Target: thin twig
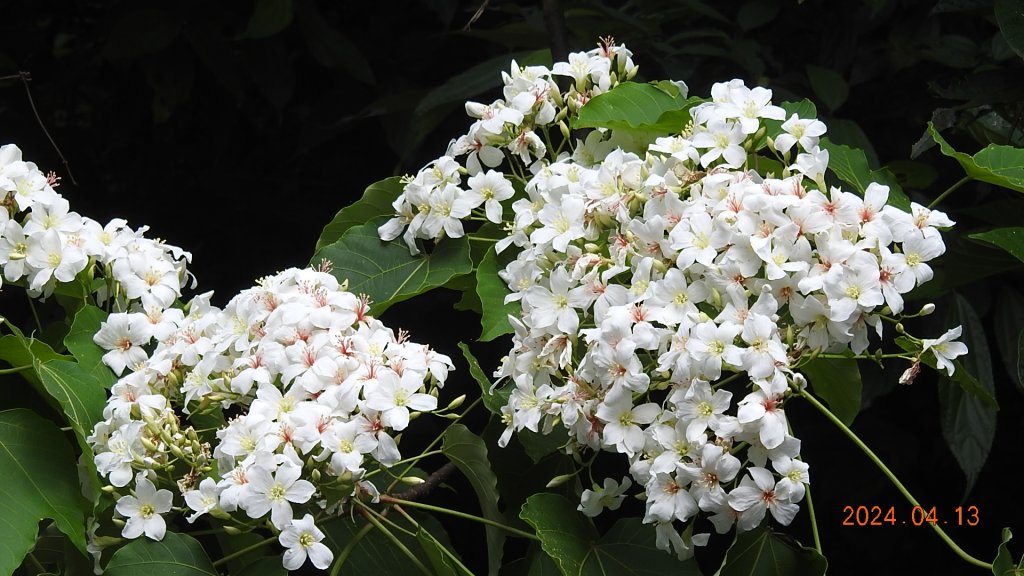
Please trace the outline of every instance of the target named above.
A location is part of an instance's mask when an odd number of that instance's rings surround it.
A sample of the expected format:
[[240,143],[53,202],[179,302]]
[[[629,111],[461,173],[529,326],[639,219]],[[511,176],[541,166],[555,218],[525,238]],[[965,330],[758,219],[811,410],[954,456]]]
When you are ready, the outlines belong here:
[[0,77],[0,81],[16,79],[20,79],[25,89],[26,95],[32,111],[40,128],[43,132],[58,155],[68,177],[76,187],[78,184],[70,168],[69,163],[51,135],[43,122],[35,104],[29,85],[31,78],[30,72],[26,71],[20,71],[15,75],[11,75]]

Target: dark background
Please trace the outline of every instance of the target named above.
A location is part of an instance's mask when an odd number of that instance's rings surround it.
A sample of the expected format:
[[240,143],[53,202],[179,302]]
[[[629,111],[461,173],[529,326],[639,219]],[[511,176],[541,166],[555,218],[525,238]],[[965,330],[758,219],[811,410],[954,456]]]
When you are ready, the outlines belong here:
[[[63,176],[60,191],[77,211],[102,222],[117,216],[193,253],[199,292],[214,289],[218,305],[260,276],[308,262],[321,229],[337,210],[358,198],[368,185],[389,175],[410,173],[436,156],[470,124],[461,107],[466,98],[488,102],[500,96],[500,74],[513,55],[521,60],[592,48],[599,37],[611,35],[634,51],[643,78],[682,79],[695,95],[706,95],[712,83],[735,77],[771,87],[777,100],[814,99],[834,141],[867,148],[872,164],[891,168],[912,198],[926,204],[962,175],[957,165],[930,148],[911,152],[930,118],[942,124],[958,149],[974,151],[991,142],[1021,144],[1022,62],[999,33],[992,1],[865,0],[860,2],[732,1],[536,2],[432,0],[425,2],[333,2],[306,0],[133,2],[99,1],[6,2],[0,25],[0,76],[15,75],[0,82],[0,143],[17,142],[28,159]],[[997,395],[1002,406],[992,453],[971,493],[942,436],[934,378],[924,377],[910,387],[893,386],[902,367],[865,373],[865,408],[853,428],[890,466],[926,507],[936,506],[941,520],[952,520],[955,506],[979,506],[981,525],[948,529],[955,540],[977,557],[991,562],[1003,526],[1020,526],[1021,394],[997,361]],[[899,520],[909,520],[911,508],[853,445],[805,404],[794,402],[787,412],[811,469],[813,501],[831,574],[904,573],[981,574],[950,552],[927,527],[842,527],[843,506],[895,506]],[[384,320],[460,359],[454,342],[476,337],[471,318],[452,311],[453,297],[442,293],[390,310]],[[1020,208],[993,210],[1013,194],[988,185],[972,185],[943,204],[964,228],[1021,224]],[[1013,269],[959,285],[989,326],[1003,290],[1020,290],[1020,262],[1005,261]],[[462,553],[479,565],[482,530],[453,522],[448,528]],[[806,505],[791,532],[807,546],[811,541]],[[438,496],[472,502],[470,487],[453,479],[460,496]],[[946,325],[937,317],[926,333],[939,335]],[[456,380],[471,388],[462,362]],[[19,71],[30,72],[29,97]],[[948,253],[941,265],[956,265],[956,256]]]

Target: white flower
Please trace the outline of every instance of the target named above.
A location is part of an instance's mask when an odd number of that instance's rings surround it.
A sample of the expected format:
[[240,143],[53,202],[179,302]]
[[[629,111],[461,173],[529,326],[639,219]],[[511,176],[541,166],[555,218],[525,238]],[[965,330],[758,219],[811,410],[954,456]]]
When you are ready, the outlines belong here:
[[328,568],[333,561],[334,557],[333,552],[325,545],[320,542],[326,535],[314,525],[313,517],[308,513],[302,518],[294,521],[282,531],[279,537],[280,544],[286,548],[283,558],[283,567],[288,570],[296,570],[302,566],[308,558],[314,566],[322,570]]
[[188,491],[184,493],[184,498],[186,503],[195,513],[187,517],[188,522],[192,523],[199,517],[217,508],[219,503],[219,492],[216,481],[208,477],[201,481],[198,489]]
[[169,490],[163,489],[157,490],[152,482],[140,473],[137,479],[134,495],[124,495],[116,502],[116,512],[128,518],[121,534],[126,538],[133,539],[138,537],[144,533],[148,538],[159,541],[163,539],[166,529],[166,525],[161,513],[170,512],[173,496]]
[[283,529],[293,520],[291,503],[303,503],[309,500],[315,491],[314,486],[308,481],[299,479],[303,468],[286,462],[280,466],[272,477],[268,470],[260,466],[254,466],[245,473],[251,490],[244,502],[243,506],[250,518],[260,518],[270,511],[272,524],[279,529]]
[[957,326],[936,339],[922,339],[923,346],[922,351],[930,351],[935,356],[938,366],[945,369],[951,377],[955,370],[955,366],[952,360],[968,352],[967,346],[961,342],[954,341],[961,336],[962,330],[962,326]]
[[577,509],[589,517],[594,517],[598,515],[606,508],[613,511],[618,509],[625,497],[624,492],[633,484],[629,478],[625,476],[621,484],[612,478],[604,478],[603,487],[594,486],[594,490],[585,489],[581,497],[581,502]]

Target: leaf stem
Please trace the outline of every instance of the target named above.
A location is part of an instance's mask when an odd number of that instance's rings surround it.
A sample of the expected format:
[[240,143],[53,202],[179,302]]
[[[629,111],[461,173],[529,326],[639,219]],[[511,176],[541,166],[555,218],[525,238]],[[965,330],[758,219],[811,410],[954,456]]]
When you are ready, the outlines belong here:
[[7,374],[12,374],[17,373],[35,368],[33,365],[22,365],[24,366],[13,367],[4,369],[0,369],[0,375]]
[[271,536],[266,539],[236,551],[221,558],[213,562],[212,565],[216,567],[249,553],[277,540],[278,536]]
[[349,540],[345,546],[339,553],[335,560],[334,564],[331,569],[330,576],[338,576],[342,566],[348,557],[355,548],[358,543],[375,527],[372,523],[367,523]]
[[[883,473],[909,502],[914,506],[920,507],[921,505],[895,475],[867,445],[849,428],[825,406],[803,388],[794,390],[810,403],[845,434]],[[957,545],[945,531],[936,523],[929,523],[938,535],[956,554],[969,563],[985,569],[992,570],[992,565],[972,556]]]
[[473,521],[496,527],[518,536],[529,539],[538,541],[541,539],[534,534],[481,517],[469,514],[459,511],[418,502],[405,500],[386,495],[381,495],[381,501],[417,508],[433,512],[446,514]]
[[965,176],[949,187],[927,206],[929,210],[938,204],[953,192],[971,180],[971,176]]
[[384,534],[421,572],[427,576],[431,576],[431,572],[398,538],[394,533],[385,526],[377,517],[378,513],[357,499],[353,501],[362,509],[364,518]]
[[[449,427],[460,421],[465,415],[482,402],[482,397],[477,397],[459,416],[451,421],[448,425]],[[406,476],[412,470],[415,460],[411,458],[409,460],[413,460],[396,478],[388,487],[387,492],[391,492],[399,481],[399,478]],[[444,436],[444,431],[425,447],[421,456],[431,451],[441,441]]]
[[407,512],[396,504],[393,508],[417,529],[417,534],[423,534],[433,542],[442,553],[450,559],[464,572],[470,576],[473,576],[473,572],[466,567],[458,558],[458,557],[445,546],[431,533],[427,530],[423,529],[421,525]]

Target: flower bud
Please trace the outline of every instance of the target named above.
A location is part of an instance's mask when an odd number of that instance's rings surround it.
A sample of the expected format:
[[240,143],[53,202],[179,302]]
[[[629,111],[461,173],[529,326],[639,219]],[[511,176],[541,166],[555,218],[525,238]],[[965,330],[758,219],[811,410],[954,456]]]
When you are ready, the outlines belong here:
[[223,528],[226,534],[233,536],[236,536],[242,534],[242,531],[236,527],[232,526],[224,526]]
[[905,329],[902,323],[897,323],[895,326],[895,331],[899,334],[905,334]]
[[920,316],[926,316],[931,314],[935,311],[936,307],[935,303],[926,303],[921,309],[918,314]]
[[551,488],[559,486],[563,484],[575,476],[575,473],[566,474],[557,476],[551,479],[546,485],[547,488]]
[[402,483],[414,486],[423,484],[426,481],[422,478],[414,476],[404,476],[399,479]]
[[465,394],[458,397],[451,402],[444,410],[453,410],[457,408],[463,404],[466,398]]

